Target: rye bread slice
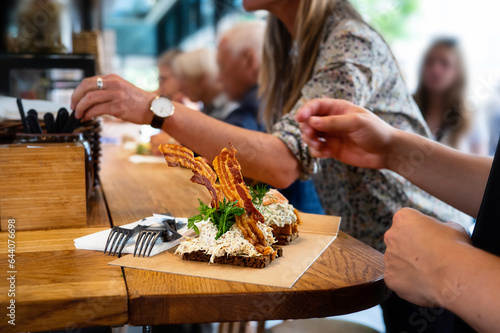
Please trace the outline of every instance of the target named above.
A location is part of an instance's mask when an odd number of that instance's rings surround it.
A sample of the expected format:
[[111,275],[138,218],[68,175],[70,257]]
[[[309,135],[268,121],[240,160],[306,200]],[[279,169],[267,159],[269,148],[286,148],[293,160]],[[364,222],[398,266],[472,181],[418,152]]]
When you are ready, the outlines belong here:
[[282,227],[280,227],[276,225],[271,225],[272,231],[273,231],[273,235],[275,238],[277,242],[274,244],[281,245],[289,245],[291,241],[295,239],[299,236],[298,229],[298,223],[292,223],[294,224],[289,224],[285,225]]
[[295,233],[291,235],[275,235],[276,243],[274,244],[281,245],[289,245],[290,243],[290,242],[299,237],[299,233]]
[[[270,255],[254,257],[236,256],[228,255],[223,256],[214,258],[214,263],[223,264],[255,268],[264,268],[268,266],[272,261],[272,256]],[[204,251],[201,250],[188,253],[182,253],[182,259],[185,260],[206,262],[210,262],[211,255],[206,254]],[[279,257],[283,256],[283,249],[280,247],[273,247],[277,252],[275,257]]]

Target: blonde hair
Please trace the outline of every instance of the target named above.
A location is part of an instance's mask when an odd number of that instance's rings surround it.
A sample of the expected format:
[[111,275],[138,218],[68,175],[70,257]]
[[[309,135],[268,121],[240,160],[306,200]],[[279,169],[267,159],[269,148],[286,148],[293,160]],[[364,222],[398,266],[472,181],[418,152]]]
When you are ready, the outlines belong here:
[[268,18],[261,73],[260,78],[260,94],[264,102],[264,117],[269,129],[276,120],[279,114],[283,115],[289,113],[300,98],[302,94],[301,90],[307,82],[311,78],[319,51],[319,47],[324,37],[323,30],[327,20],[333,13],[338,13],[341,18],[358,20],[364,22],[360,15],[347,0],[309,0],[300,2],[295,21],[295,46],[291,35],[282,22],[278,20],[276,16],[270,14]]
[[218,39],[219,43],[223,40],[227,41],[229,47],[235,57],[239,55],[243,51],[247,49],[252,49],[255,53],[257,59],[260,63],[262,57],[265,28],[265,22],[258,20],[249,21],[236,24],[221,34]]
[[205,75],[211,82],[215,82],[218,74],[218,68],[215,49],[203,48],[196,50],[182,53],[175,57],[172,62],[172,70],[175,76],[182,78],[196,78]]

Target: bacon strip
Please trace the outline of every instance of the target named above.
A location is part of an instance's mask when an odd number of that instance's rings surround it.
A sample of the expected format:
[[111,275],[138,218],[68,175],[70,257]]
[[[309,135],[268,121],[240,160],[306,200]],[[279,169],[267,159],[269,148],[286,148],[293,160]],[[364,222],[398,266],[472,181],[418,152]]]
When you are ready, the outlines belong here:
[[272,248],[268,246],[265,237],[262,232],[258,227],[256,223],[257,221],[264,223],[264,216],[254,207],[249,190],[244,181],[241,172],[241,166],[235,157],[236,151],[231,144],[231,151],[224,147],[219,156],[215,158],[213,162],[214,168],[219,178],[222,190],[226,198],[230,201],[237,201],[238,206],[244,208],[247,214],[236,217],[236,224],[248,241],[254,245],[259,252],[265,255],[274,252]]
[[205,186],[208,190],[212,198],[211,205],[213,207],[218,207],[219,201],[223,200],[223,194],[219,186],[216,184],[217,176],[211,167],[200,157],[194,158],[194,155],[192,151],[184,146],[172,144],[162,144],[157,148],[163,153],[168,166],[173,167],[181,166],[192,170],[193,174],[190,180],[195,183]]

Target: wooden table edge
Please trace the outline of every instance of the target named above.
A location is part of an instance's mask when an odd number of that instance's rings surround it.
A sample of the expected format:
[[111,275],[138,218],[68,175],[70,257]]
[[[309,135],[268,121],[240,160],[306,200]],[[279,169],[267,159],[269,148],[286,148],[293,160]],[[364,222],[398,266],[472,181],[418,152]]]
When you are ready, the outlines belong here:
[[[129,325],[139,326],[145,325],[188,324],[195,323],[228,322],[278,320],[318,318],[342,315],[362,311],[382,303],[390,296],[391,292],[386,286],[383,277],[372,281],[338,289],[326,289],[303,291],[282,290],[271,294],[269,292],[251,293],[252,298],[251,302],[255,305],[253,309],[242,311],[236,316],[234,310],[225,312],[224,304],[229,308],[241,299],[241,294],[218,294],[190,295],[180,294],[164,296],[158,295],[139,296],[133,298],[129,297]],[[223,305],[218,315],[206,319],[194,318],[190,320],[175,318],[175,314],[167,321],[155,320],[155,316],[147,317],[148,308],[165,308],[165,302],[169,303],[169,308],[173,307],[180,308],[189,308],[191,303],[200,301],[207,302],[218,302]],[[273,306],[272,313],[259,311],[258,306],[268,306],[271,297],[278,300]],[[293,303],[297,304],[296,308],[307,308],[307,311],[299,311],[292,314],[286,310],[281,311],[280,304],[286,304],[286,308],[293,307]],[[311,316],[311,307],[323,303],[321,307],[313,308],[314,316]],[[335,302],[328,302],[324,304],[326,299],[335,299]],[[349,303],[350,299],[355,299],[355,302]],[[351,296],[346,298],[343,294]],[[358,299],[363,299],[362,303]]]

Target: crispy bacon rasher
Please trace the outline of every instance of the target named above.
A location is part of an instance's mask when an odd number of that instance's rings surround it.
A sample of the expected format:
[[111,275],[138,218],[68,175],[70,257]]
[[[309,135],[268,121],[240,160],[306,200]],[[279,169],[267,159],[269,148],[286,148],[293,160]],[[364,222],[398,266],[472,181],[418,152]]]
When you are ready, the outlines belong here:
[[[264,255],[276,253],[273,249],[268,246],[264,235],[255,223],[260,222],[264,223],[264,217],[253,205],[252,198],[241,174],[241,167],[235,156],[237,150],[230,144],[230,150],[225,147],[213,162],[215,173],[212,169],[201,157],[194,158],[193,152],[189,149],[179,145],[163,144],[158,147],[164,155],[165,159],[170,167],[182,166],[191,169],[194,174],[191,181],[205,186],[209,191],[212,197],[212,207],[218,207],[218,203],[224,199],[224,197],[233,202],[237,201],[238,206],[244,208],[246,213],[241,216],[235,216],[236,224],[245,237],[258,251]],[[220,185],[216,183],[217,175],[219,180]]]
[[161,144],[158,148],[164,155],[167,164],[171,167],[183,166],[184,167],[192,170],[193,174],[190,180],[195,183],[205,186],[208,190],[212,198],[211,207],[218,207],[219,202],[223,200],[223,194],[219,186],[216,184],[217,176],[213,169],[200,157],[194,158],[194,155],[192,151],[184,146],[172,144]]
[[236,224],[247,240],[254,245],[259,252],[265,255],[274,252],[272,248],[268,246],[262,231],[257,226],[256,222],[260,222],[264,223],[264,217],[256,208],[253,204],[251,196],[241,173],[241,167],[235,156],[237,150],[230,144],[230,150],[224,148],[219,155],[214,159],[213,164],[215,170],[218,176],[222,191],[227,199],[231,201],[237,201],[237,206],[244,208],[247,214],[240,216],[236,216]]

